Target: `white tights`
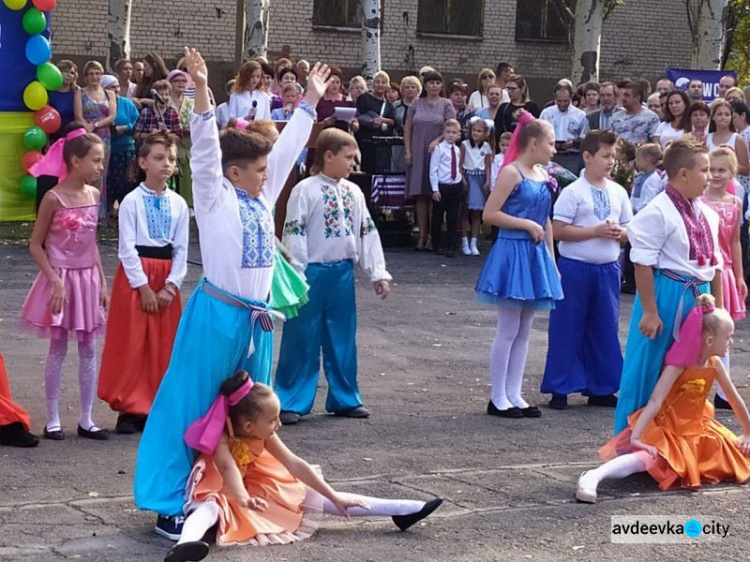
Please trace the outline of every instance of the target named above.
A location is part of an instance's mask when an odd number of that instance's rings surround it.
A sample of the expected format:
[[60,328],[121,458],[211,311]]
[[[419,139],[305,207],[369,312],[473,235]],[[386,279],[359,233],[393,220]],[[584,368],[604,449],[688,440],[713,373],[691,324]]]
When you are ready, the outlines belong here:
[[615,458],[603,464],[597,468],[583,474],[579,480],[579,485],[585,488],[596,489],[600,482],[605,479],[619,479],[624,478],[632,474],[645,471],[647,467],[648,458],[649,454],[645,451],[637,451],[639,452],[626,454]]
[[[93,334],[87,334],[84,339],[78,342],[80,404],[79,423],[84,430],[98,429],[92,419],[92,412],[96,389],[98,375],[95,346],[95,340]],[[67,353],[68,337],[67,331],[62,337],[50,339],[50,345],[45,367],[45,391],[47,411],[47,429],[53,430],[61,427],[59,412],[59,397],[61,388],[62,368]]]
[[[730,374],[730,356],[728,351],[721,359],[724,366],[726,372],[729,377]],[[718,396],[722,399],[726,401],[726,396],[718,382],[716,384],[716,392]]]
[[[359,517],[370,516],[391,516],[406,515],[418,512],[424,507],[425,502],[409,500],[383,499],[352,494],[339,493],[339,495],[348,499],[359,499],[368,505],[369,509],[354,507],[347,510],[349,516]],[[219,521],[219,507],[215,502],[210,500],[202,503],[186,518],[178,544],[200,541],[207,531]],[[323,505],[323,510],[325,514],[343,516],[330,501],[321,497]],[[308,494],[320,495],[314,491],[308,489]]]
[[523,378],[527,357],[532,324],[535,313],[535,309],[523,308],[515,308],[499,306],[496,332],[491,349],[490,362],[490,369],[492,388],[491,400],[497,409],[504,410],[513,407],[526,408],[530,405],[522,399],[521,394]]

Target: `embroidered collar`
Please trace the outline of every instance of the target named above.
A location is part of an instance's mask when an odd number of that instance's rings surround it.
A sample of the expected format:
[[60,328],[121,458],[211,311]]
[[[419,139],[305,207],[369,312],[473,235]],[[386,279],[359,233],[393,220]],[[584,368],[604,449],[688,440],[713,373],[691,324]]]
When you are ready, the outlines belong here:
[[335,179],[329,176],[328,176],[321,172],[318,172],[318,177],[325,182],[334,185],[338,185],[341,181],[341,179]]
[[718,261],[715,254],[712,234],[707,220],[704,214],[696,212],[691,202],[681,193],[668,183],[665,191],[683,219],[689,242],[689,260],[696,260],[699,266],[716,265]]
[[141,183],[139,187],[148,195],[155,197],[165,197],[168,190],[168,188],[165,188],[161,193],[157,193],[156,191],[149,188],[143,183]]

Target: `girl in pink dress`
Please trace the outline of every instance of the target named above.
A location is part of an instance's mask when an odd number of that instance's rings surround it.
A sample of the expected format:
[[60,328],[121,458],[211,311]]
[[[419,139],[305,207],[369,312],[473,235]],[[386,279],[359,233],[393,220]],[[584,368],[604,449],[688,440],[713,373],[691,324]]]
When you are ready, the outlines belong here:
[[30,242],[30,252],[40,270],[24,303],[21,315],[24,324],[33,328],[39,335],[50,339],[49,351],[45,365],[45,388],[47,412],[47,422],[43,432],[46,439],[61,440],[65,438],[59,415],[59,398],[63,360],[66,356],[68,337],[75,337],[78,342],[80,399],[79,436],[100,440],[108,439],[107,432],[96,426],[91,417],[97,381],[95,334],[104,329],[106,320],[107,287],[96,238],[98,217],[99,191],[88,183],[99,177],[103,170],[104,148],[102,140],[93,133],[88,133],[80,123],[74,122],[66,128],[66,135],[51,146],[43,159],[30,170],[33,175],[54,175],[61,180],[42,200]]
[[[744,278],[740,237],[740,225],[742,221],[742,201],[731,191],[738,168],[738,162],[733,149],[726,147],[720,147],[710,153],[710,170],[712,179],[702,199],[708,205],[719,215],[719,245],[723,260],[722,285],[724,308],[728,311],[735,322],[745,317],[745,300],[747,293],[747,287]],[[731,408],[721,390],[718,386],[715,407],[723,409]],[[729,355],[727,354],[722,360],[729,374]]]

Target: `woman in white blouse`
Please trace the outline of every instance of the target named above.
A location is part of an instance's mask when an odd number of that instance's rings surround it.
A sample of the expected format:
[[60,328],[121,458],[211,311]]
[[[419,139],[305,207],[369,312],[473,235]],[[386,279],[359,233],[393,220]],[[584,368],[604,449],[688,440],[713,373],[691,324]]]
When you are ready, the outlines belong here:
[[479,72],[478,77],[477,90],[472,93],[467,104],[469,111],[473,112],[489,106],[488,94],[491,86],[495,84],[496,76],[494,72],[488,68],[484,68]]
[[656,141],[660,144],[663,149],[671,142],[680,138],[691,131],[690,119],[688,113],[690,101],[685,91],[678,90],[668,93],[664,110],[664,120],[659,126],[656,132]]
[[256,61],[247,61],[241,67],[236,77],[236,81],[229,99],[229,118],[241,118],[249,121],[256,120],[270,120],[270,99],[264,91],[265,84],[261,65]]

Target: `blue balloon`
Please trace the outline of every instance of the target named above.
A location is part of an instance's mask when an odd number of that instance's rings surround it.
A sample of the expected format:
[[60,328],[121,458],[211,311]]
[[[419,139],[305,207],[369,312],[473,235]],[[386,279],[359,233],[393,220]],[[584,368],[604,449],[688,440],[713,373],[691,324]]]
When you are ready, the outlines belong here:
[[48,61],[51,57],[51,47],[48,39],[41,35],[35,35],[30,37],[26,44],[25,53],[29,62],[35,65],[40,65]]

